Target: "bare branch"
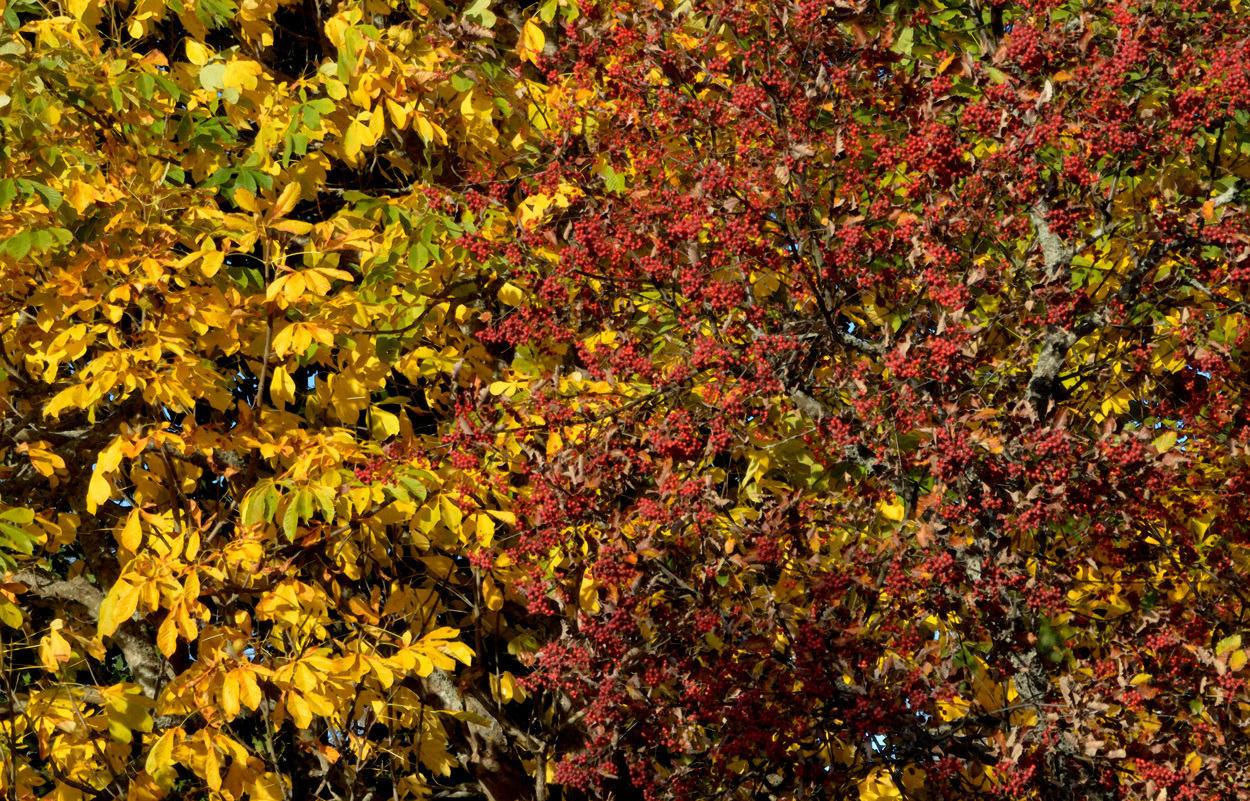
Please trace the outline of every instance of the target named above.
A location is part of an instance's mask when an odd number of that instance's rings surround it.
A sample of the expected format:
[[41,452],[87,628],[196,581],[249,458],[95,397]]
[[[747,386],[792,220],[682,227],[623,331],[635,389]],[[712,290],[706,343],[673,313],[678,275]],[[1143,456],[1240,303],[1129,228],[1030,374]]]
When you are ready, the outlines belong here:
[[[121,624],[111,637],[121,650],[135,680],[148,698],[155,699],[163,685],[174,676],[172,669],[143,630],[142,624],[132,619]],[[27,586],[32,593],[40,597],[66,601],[83,606],[92,622],[98,620],[100,606],[106,594],[87,580],[85,576],[63,579],[41,569],[26,569],[14,575],[13,580]]]

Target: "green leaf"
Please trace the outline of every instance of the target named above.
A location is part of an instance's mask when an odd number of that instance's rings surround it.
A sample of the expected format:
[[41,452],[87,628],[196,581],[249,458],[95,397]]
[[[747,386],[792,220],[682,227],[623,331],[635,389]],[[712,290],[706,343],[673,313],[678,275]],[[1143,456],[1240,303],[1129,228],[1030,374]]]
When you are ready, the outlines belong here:
[[1176,443],[1178,439],[1178,435],[1176,431],[1169,431],[1154,439],[1153,444],[1159,453],[1164,453],[1171,449]]
[[511,640],[508,645],[508,651],[510,655],[516,656],[523,653],[532,653],[538,651],[539,647],[539,643],[533,633],[527,631],[520,634]]
[[31,181],[31,184],[34,190],[44,199],[44,203],[50,211],[55,211],[62,204],[62,197],[59,192],[43,184]]
[[15,508],[17,507],[0,512],[0,520],[5,520],[22,525],[30,524],[34,520],[35,516],[33,510],[26,508]]
[[425,485],[412,476],[401,476],[396,480],[411,493],[411,495],[421,501],[425,500],[428,494]]
[[151,75],[145,74],[141,74],[136,78],[135,85],[137,90],[142,97],[146,100],[150,100],[153,95],[156,83],[155,79]]
[[914,35],[915,29],[909,26],[903,29],[898,36],[891,48],[893,52],[903,55],[911,55],[914,44]]
[[226,0],[198,0],[192,5],[197,17],[204,26],[211,29],[222,27],[235,17],[237,10],[235,4]]
[[299,521],[298,514],[298,506],[293,498],[287,505],[282,524],[284,533],[288,540],[293,540],[298,530]]
[[303,489],[296,493],[294,504],[297,508],[299,517],[301,521],[306,521],[311,519],[315,516],[317,500],[315,493],[309,489]]
[[606,191],[616,194],[620,194],[624,192],[626,187],[624,176],[619,174],[609,165],[604,168],[602,174]]
[[225,89],[224,80],[224,74],[226,70],[226,64],[221,62],[215,62],[201,68],[199,75],[199,82],[202,87],[209,91],[219,91]]
[[496,24],[497,18],[495,14],[489,10],[490,0],[475,0],[475,2],[465,10],[464,17],[476,23],[485,28],[491,28]]
[[175,101],[181,100],[182,95],[181,90],[177,84],[166,78],[156,76],[155,80],[157,84],[166,95]]
[[355,54],[351,49],[349,44],[348,48],[339,51],[336,63],[336,76],[341,84],[347,84],[355,70]]
[[335,511],[333,497],[331,491],[325,488],[317,488],[312,491],[315,499],[318,503],[323,518],[328,522],[333,522],[335,519]]
[[0,247],[0,252],[8,253],[18,260],[22,259],[30,252],[33,242],[33,236],[31,231],[25,231],[8,238]]
[[[4,534],[7,541],[7,546],[11,549],[30,556],[34,549],[35,541],[25,530],[5,522],[0,522],[0,533]],[[0,540],[0,544],[6,544],[4,540]]]
[[[23,626],[23,616],[20,607],[8,601],[0,600],[0,622],[10,628],[19,629]],[[0,558],[0,563],[4,563],[6,559]]]

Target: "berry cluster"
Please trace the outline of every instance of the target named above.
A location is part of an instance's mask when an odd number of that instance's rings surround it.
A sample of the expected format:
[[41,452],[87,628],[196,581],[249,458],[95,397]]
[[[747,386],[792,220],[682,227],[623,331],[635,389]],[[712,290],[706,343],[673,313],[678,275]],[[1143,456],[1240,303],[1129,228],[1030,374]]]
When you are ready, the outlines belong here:
[[403,443],[393,441],[383,446],[381,454],[368,458],[363,465],[359,465],[353,469],[356,480],[365,485],[381,484],[386,485],[395,483],[395,465],[409,463],[416,459],[424,457],[424,452],[420,451],[411,443]]

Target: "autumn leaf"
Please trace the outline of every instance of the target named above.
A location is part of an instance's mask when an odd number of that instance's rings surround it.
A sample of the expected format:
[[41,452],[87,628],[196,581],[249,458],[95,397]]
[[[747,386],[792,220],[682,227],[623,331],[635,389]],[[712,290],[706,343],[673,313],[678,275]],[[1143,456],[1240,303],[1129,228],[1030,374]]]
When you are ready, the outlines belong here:
[[707,4],[567,2],[339,3],[313,14],[278,3],[138,2],[119,15],[95,0],[9,4],[0,41],[0,276],[0,395],[5,403],[0,481],[0,608],[5,798],[429,798],[855,798],[1236,797],[1250,788],[1246,735],[1247,462],[1247,142],[1244,4],[937,3]]

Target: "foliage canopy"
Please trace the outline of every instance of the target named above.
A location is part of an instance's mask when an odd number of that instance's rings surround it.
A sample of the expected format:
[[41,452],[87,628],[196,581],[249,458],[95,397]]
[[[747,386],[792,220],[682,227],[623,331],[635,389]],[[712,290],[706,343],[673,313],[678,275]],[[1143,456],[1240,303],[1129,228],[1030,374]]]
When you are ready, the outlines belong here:
[[7,0],[0,15],[0,454],[0,794],[21,799],[629,799],[1250,798],[1246,628],[1250,533],[1250,305],[1250,17],[1241,0],[1214,2],[673,0]]

